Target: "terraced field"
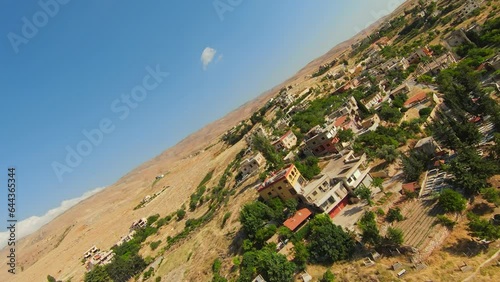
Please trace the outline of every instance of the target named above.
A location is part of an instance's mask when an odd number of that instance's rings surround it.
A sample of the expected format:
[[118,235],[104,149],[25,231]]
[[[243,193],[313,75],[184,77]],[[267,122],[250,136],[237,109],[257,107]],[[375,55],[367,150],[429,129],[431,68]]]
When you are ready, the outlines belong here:
[[435,216],[443,211],[441,209],[436,203],[438,202],[431,200],[418,200],[407,204],[403,211],[403,213],[405,220],[396,223],[395,227],[402,229],[404,234],[404,244],[412,246],[418,249],[423,249],[432,239],[437,230],[441,226],[435,224]]

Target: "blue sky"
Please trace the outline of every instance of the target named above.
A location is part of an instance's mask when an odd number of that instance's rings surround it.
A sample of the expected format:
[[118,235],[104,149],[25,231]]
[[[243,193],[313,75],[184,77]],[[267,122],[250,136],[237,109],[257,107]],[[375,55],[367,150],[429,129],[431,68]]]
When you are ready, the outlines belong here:
[[[43,16],[44,10],[37,1],[1,1],[0,6],[0,35],[0,83],[2,87],[0,166],[0,186],[6,186],[7,167],[16,166],[18,179],[17,218],[22,219],[35,215],[42,215],[65,200],[77,197],[92,189],[112,184],[130,170],[158,154],[206,124],[217,119],[292,75],[311,60],[323,54],[336,44],[347,39],[401,2],[397,0],[349,1],[288,1],[286,6],[281,2],[242,0],[240,4],[225,11],[222,19],[214,7],[214,1],[95,1],[41,0],[48,3],[53,15]],[[66,145],[75,148],[85,137],[81,131],[98,128],[100,121],[107,118],[113,123],[114,128],[71,173],[65,173],[60,182],[52,167],[53,162],[65,163]],[[148,74],[147,66],[169,73],[123,121],[110,107],[113,102],[139,85]],[[204,71],[200,57],[206,46],[217,52]],[[23,34],[24,18],[40,26],[35,34]],[[2,192],[1,203],[6,206],[6,192]],[[239,1],[217,0],[222,5]],[[1,212],[0,219],[5,223],[6,213]]]

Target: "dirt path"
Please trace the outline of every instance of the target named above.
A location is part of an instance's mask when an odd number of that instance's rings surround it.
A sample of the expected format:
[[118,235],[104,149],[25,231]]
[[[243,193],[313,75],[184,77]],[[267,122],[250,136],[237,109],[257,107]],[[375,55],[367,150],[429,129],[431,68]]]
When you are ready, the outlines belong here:
[[489,263],[493,260],[500,254],[500,250],[499,250],[488,259],[479,265],[475,272],[465,279],[461,281],[465,282],[470,281],[471,281],[472,278],[479,272],[482,267]]

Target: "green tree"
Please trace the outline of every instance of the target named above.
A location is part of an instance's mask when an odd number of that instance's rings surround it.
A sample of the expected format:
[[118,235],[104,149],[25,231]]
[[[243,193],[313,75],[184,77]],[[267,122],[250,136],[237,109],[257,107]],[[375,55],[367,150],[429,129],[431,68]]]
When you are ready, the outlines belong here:
[[303,177],[307,179],[308,180],[310,180],[321,172],[321,170],[318,165],[319,159],[313,156],[309,156],[304,160],[295,162],[295,165]]
[[295,271],[295,265],[291,262],[288,261],[284,255],[276,253],[277,252],[265,248],[259,251],[253,251],[247,252],[243,255],[243,259],[241,265],[239,281],[251,281],[257,274],[261,274],[267,282],[291,282]]
[[379,111],[379,115],[382,120],[387,121],[393,123],[397,123],[402,119],[403,115],[399,109],[395,107],[391,107],[387,102],[384,102],[381,106]]
[[280,155],[272,145],[268,139],[263,136],[257,135],[255,135],[252,144],[253,148],[261,152],[266,159],[269,163],[271,169],[276,169],[281,168],[284,164],[282,159]]
[[399,152],[396,147],[397,146],[391,145],[382,145],[381,147],[376,150],[376,156],[381,159],[383,159],[388,163],[393,163],[399,156]]
[[477,194],[480,190],[480,189],[488,187],[487,179],[500,171],[500,167],[499,163],[493,160],[480,158],[475,148],[465,148],[457,152],[457,157],[450,162],[449,171],[455,176],[452,182],[455,187],[463,188],[466,194],[473,195]]
[[472,213],[468,213],[469,222],[468,226],[472,236],[487,240],[495,240],[500,238],[500,227],[492,224],[490,221],[482,219],[478,216]]
[[362,184],[354,191],[354,194],[359,198],[367,201],[370,206],[372,206],[373,202],[371,199],[371,195],[372,191],[369,188]]
[[335,275],[329,270],[331,269],[327,269],[326,272],[325,272],[320,280],[320,282],[334,282],[335,280]]
[[492,203],[496,205],[496,206],[500,206],[500,190],[496,188],[492,187],[488,188],[481,189],[481,193],[484,199],[485,199],[490,203]]
[[402,229],[389,227],[387,231],[386,238],[387,242],[394,245],[401,245],[404,241],[404,237]]
[[307,238],[309,243],[307,246],[310,256],[310,261],[314,263],[333,263],[333,262],[346,259],[351,256],[354,250],[354,240],[339,226],[333,224],[327,215],[322,214],[317,216],[310,221],[311,228],[309,236]]
[[383,184],[384,180],[383,179],[379,177],[374,177],[376,178],[373,178],[371,185],[372,187],[380,189],[380,191],[382,191],[383,193],[384,189]]
[[50,275],[47,275],[47,281],[50,282],[56,282],[56,279]]
[[451,189],[444,189],[441,193],[439,197],[439,204],[443,209],[446,212],[462,212],[466,207],[467,200],[459,193]]
[[437,218],[437,222],[442,225],[450,229],[452,229],[456,224],[456,222],[450,219],[444,215],[437,215],[436,218]]
[[243,230],[247,233],[248,237],[253,239],[258,230],[262,228],[267,222],[271,218],[272,210],[262,202],[257,201],[249,204],[245,205],[240,212],[240,221],[243,226]]
[[431,84],[433,81],[433,77],[429,75],[424,75],[426,74],[422,75],[417,78],[417,82],[427,85]]
[[85,272],[84,281],[87,282],[111,282],[113,281],[106,271],[104,267],[100,266],[96,266],[90,271],[86,273]]
[[404,155],[401,155],[403,167],[403,173],[407,181],[417,181],[422,173],[424,172],[425,164],[422,160],[417,153],[411,153],[408,157]]
[[374,213],[370,211],[369,212],[365,212],[365,213],[359,222],[359,226],[362,232],[361,238],[362,237],[363,242],[371,245],[374,246],[378,245],[380,242],[381,237],[375,219],[375,213]]
[[284,204],[286,209],[286,218],[288,218],[294,215],[297,210],[298,205],[298,201],[297,200],[292,198],[293,199],[290,199],[286,200]]
[[392,223],[392,222],[396,221],[400,221],[404,220],[404,218],[399,207],[395,207],[397,208],[390,208],[387,213],[386,218],[387,221]]
[[419,110],[419,116],[422,117],[427,117],[431,114],[432,110],[432,108],[426,107],[427,108],[423,108]]
[[276,233],[277,229],[276,225],[271,224],[269,225],[264,227],[257,230],[255,237],[254,243],[255,243],[257,247],[259,247],[263,246],[268,239],[269,239]]
[[346,129],[348,130],[341,130],[338,132],[338,136],[341,142],[349,142],[353,140],[354,138],[354,134],[352,130],[350,129]]
[[186,211],[183,209],[179,209],[178,211],[177,209],[176,216],[177,214],[177,219],[178,221],[182,220],[185,216],[186,215]]
[[106,266],[106,271],[113,281],[126,281],[138,273],[140,273],[146,266],[144,260],[139,255],[135,254],[126,259],[119,256],[115,257],[114,261],[110,264]]
[[309,255],[308,251],[306,247],[302,242],[298,241],[294,243],[293,254],[294,252],[294,259],[293,261],[297,267],[297,270],[301,271],[305,270],[306,264],[309,257]]

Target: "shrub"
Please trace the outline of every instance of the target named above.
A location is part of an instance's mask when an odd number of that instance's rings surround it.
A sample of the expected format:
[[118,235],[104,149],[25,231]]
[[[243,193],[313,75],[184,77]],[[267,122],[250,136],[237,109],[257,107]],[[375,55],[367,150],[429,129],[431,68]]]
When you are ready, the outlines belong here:
[[468,217],[470,221],[468,225],[470,231],[472,236],[487,240],[495,240],[500,238],[500,226],[493,225],[490,221],[481,218],[473,213],[468,213]]
[[459,193],[453,190],[449,189],[444,189],[441,193],[439,197],[439,204],[443,209],[446,212],[460,212],[464,210],[465,210],[467,200]]
[[395,228],[389,227],[387,231],[386,238],[389,243],[396,245],[401,245],[404,241],[404,236],[402,230],[398,228]]
[[390,208],[387,213],[386,220],[391,223],[397,220],[397,221],[401,221],[404,220],[403,214],[402,216],[399,206],[395,208]]
[[419,115],[420,117],[424,117],[424,116],[426,117],[430,115],[432,111],[432,108],[426,107],[427,108],[423,108],[419,110]]
[[178,211],[177,209],[176,216],[177,214],[177,219],[178,221],[182,220],[185,216],[186,215],[186,211],[183,209],[179,209]]
[[456,224],[456,222],[450,219],[444,215],[437,215],[436,218],[437,218],[437,222],[442,225],[450,229],[452,229]]
[[215,273],[219,273],[221,268],[222,264],[221,260],[218,258],[216,258],[213,263],[212,267],[212,271]]
[[375,212],[378,216],[384,216],[385,214],[384,210],[382,208],[378,208]]
[[155,250],[160,245],[162,241],[160,239],[159,241],[155,241],[150,243],[151,250]]
[[496,188],[492,187],[488,188],[485,188],[480,191],[484,199],[486,200],[490,203],[492,203],[499,207],[500,203],[500,190]]
[[330,270],[329,268],[323,275],[321,279],[320,278],[320,282],[334,282],[335,280],[335,276]]
[[151,225],[158,220],[159,216],[159,214],[154,214],[156,215],[152,215],[147,218],[147,225],[151,226],[149,225]]
[[231,214],[231,212],[226,212],[223,217],[221,227],[222,229],[225,225],[226,221],[230,218]]

